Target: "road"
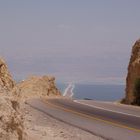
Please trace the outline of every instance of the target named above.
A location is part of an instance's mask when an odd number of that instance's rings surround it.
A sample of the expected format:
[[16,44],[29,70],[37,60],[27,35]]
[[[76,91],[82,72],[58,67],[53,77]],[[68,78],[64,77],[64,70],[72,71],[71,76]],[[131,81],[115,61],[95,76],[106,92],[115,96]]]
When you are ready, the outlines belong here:
[[126,106],[124,105],[119,105],[111,103],[107,103],[94,101],[78,100],[73,101],[72,99],[64,98],[56,98],[54,99],[49,99],[45,100],[37,99],[28,100],[27,103],[34,108],[39,110],[59,120],[67,123],[77,127],[95,135],[99,136],[106,139],[113,140],[140,140],[140,108]]

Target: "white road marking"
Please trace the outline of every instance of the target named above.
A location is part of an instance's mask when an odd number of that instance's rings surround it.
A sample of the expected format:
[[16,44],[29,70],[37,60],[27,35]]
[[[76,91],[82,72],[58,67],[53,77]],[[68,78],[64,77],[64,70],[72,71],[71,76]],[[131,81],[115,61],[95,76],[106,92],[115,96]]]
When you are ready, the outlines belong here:
[[73,89],[74,91],[75,85],[73,84],[71,82],[65,90],[63,94],[63,96],[67,96],[68,90],[70,89],[71,94],[68,96],[71,97],[74,95]]
[[116,111],[109,109],[104,108],[93,105],[90,105],[86,103],[81,103],[80,101],[74,100],[74,102],[85,105],[95,108],[103,110],[112,112],[126,115],[135,117],[140,118],[140,116],[134,115],[129,113],[119,112],[121,111]]

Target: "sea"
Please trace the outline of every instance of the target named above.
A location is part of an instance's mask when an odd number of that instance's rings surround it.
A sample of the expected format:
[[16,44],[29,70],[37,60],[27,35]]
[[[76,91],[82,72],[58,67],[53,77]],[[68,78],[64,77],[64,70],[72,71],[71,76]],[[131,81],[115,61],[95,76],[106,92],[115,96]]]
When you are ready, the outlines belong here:
[[[90,99],[94,100],[103,101],[118,101],[125,97],[125,85],[96,85],[80,84],[74,84],[73,95],[73,97],[71,98],[78,99],[85,99],[90,100]],[[59,90],[60,90],[62,94],[66,91],[65,90],[68,86],[68,84],[58,83],[57,82],[57,86]]]

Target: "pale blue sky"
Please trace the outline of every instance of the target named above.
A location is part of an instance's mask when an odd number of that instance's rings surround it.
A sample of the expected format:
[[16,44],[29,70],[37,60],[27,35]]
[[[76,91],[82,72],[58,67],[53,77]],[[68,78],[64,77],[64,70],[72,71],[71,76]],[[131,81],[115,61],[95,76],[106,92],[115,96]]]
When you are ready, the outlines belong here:
[[13,75],[17,79],[24,78],[32,74],[40,75],[49,74],[56,76],[58,82],[71,82],[71,81],[83,83],[104,84],[120,84],[124,83],[127,72],[127,67],[130,56],[131,48],[134,43],[140,36],[140,0],[25,0],[21,1],[17,0],[0,0],[0,55],[5,58]]

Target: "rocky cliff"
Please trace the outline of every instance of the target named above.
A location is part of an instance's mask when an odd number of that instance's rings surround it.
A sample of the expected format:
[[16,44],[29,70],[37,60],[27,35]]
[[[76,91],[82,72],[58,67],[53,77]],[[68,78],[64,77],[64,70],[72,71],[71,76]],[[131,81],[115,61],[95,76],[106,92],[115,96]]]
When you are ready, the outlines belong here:
[[128,104],[133,104],[135,100],[136,97],[135,96],[134,92],[136,80],[140,78],[140,40],[137,40],[134,45],[132,49],[132,52],[128,68],[128,73],[126,81],[126,96],[124,100],[125,103]]
[[15,84],[14,80],[13,80],[11,75],[8,70],[8,68],[6,64],[3,59],[0,59],[0,140],[26,140],[30,139],[27,134],[25,129],[27,129],[26,122],[24,114],[24,110],[22,106],[23,105],[25,100],[29,98],[39,97],[43,97],[60,95],[60,93],[56,87],[55,84],[55,78],[50,76],[46,76],[40,77],[36,76],[28,78],[28,79],[17,84]]
[[0,97],[0,140],[23,140],[25,134],[24,131],[22,116],[19,110],[19,106],[18,102],[10,98],[6,97]]
[[12,89],[14,88],[15,82],[13,81],[11,76],[9,72],[6,64],[3,59],[0,59],[0,140],[22,140],[23,138],[23,130],[22,115],[20,113],[19,108],[19,104],[17,100],[16,101],[12,94]]
[[56,96],[60,95],[60,93],[58,89],[56,88],[55,83],[55,78],[51,76],[32,76],[21,82],[16,85],[16,90],[20,96],[20,98],[29,99],[27,98],[38,97],[42,97],[44,98],[50,96]]

